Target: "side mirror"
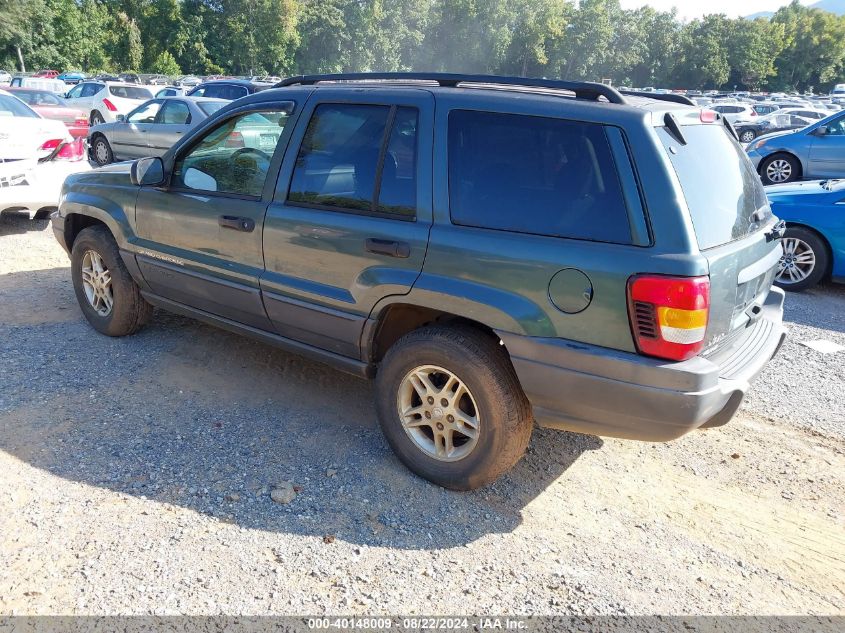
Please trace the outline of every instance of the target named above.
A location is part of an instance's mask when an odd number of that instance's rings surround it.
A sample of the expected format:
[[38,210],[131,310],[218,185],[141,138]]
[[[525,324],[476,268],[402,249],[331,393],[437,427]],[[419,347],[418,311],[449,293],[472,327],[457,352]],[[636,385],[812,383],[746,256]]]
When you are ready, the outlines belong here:
[[826,136],[828,133],[828,126],[824,125],[823,126],[819,126],[815,131],[815,135],[820,136]]
[[126,121],[126,118],[124,114],[117,114],[116,117],[116,121],[122,123]]
[[158,157],[146,157],[138,160],[133,163],[130,170],[130,178],[133,185],[138,186],[154,186],[163,184],[165,180],[165,176],[164,165],[162,159]]

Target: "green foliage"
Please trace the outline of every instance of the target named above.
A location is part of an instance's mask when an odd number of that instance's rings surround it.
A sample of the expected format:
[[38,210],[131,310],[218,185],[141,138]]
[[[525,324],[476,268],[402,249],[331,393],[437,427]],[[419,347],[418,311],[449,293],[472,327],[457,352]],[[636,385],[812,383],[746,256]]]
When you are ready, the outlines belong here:
[[744,20],[712,15],[683,24],[674,13],[645,8],[622,10],[619,0],[335,0],[0,0],[0,67],[78,69],[91,72],[133,69],[171,74],[280,74],[383,70],[416,70],[497,73],[593,80],[609,79],[618,85],[711,88],[822,90],[845,77],[845,18],[804,6],[796,0],[776,13],[772,19]]

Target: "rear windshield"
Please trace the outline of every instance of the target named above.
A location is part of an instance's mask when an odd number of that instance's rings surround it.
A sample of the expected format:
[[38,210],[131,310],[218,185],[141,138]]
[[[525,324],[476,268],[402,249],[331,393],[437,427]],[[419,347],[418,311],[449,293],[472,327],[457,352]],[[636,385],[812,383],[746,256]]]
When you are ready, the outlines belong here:
[[682,145],[664,128],[658,128],[658,133],[677,174],[689,209],[700,249],[704,250],[746,237],[761,227],[772,216],[761,181],[742,148],[729,134],[723,125],[685,125],[682,129],[688,144]]
[[144,100],[153,99],[152,95],[150,91],[144,88],[128,86],[109,86],[110,94],[116,97],[129,99]]
[[210,116],[227,105],[229,105],[228,103],[220,102],[200,102],[196,105],[208,116]]
[[0,117],[24,117],[39,118],[39,115],[37,114],[26,105],[14,97],[5,95],[0,95]]

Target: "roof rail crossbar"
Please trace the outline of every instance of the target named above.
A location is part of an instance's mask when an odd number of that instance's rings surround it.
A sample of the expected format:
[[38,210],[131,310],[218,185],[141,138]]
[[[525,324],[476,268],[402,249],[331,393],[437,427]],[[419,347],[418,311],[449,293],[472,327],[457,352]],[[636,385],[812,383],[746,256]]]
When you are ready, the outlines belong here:
[[668,93],[659,93],[623,90],[619,92],[623,95],[641,97],[693,106],[697,105],[691,99],[683,95]]
[[626,100],[617,90],[604,84],[593,82],[572,81],[488,75],[470,75],[447,73],[385,72],[375,73],[351,73],[297,76],[287,78],[276,84],[275,88],[297,85],[313,85],[319,82],[365,81],[371,80],[414,81],[434,82],[443,87],[455,87],[461,84],[484,84],[546,88],[574,92],[579,99],[597,100],[603,96],[612,104],[625,104]]

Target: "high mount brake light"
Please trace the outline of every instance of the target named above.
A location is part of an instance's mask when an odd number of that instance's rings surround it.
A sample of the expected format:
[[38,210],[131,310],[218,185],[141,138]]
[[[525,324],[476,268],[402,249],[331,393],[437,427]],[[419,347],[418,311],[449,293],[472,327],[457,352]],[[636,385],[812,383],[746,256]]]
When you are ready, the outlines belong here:
[[714,123],[716,120],[718,115],[716,111],[712,110],[704,109],[700,111],[700,121],[703,123]]
[[629,318],[639,353],[669,360],[682,361],[694,357],[703,349],[710,307],[710,282],[708,277],[673,277],[654,275],[636,275],[628,281]]

